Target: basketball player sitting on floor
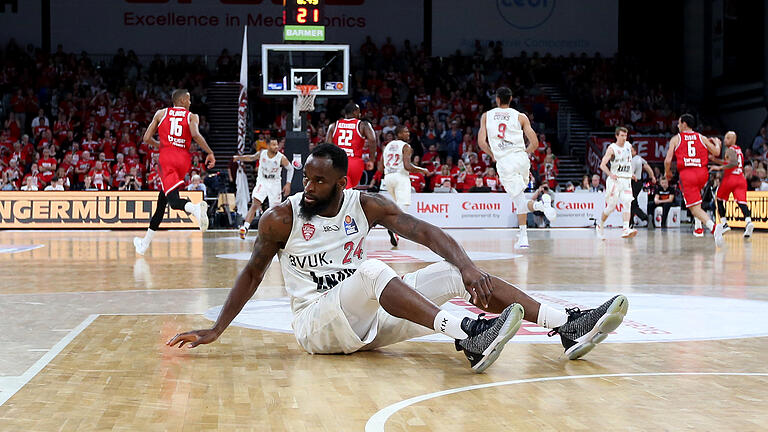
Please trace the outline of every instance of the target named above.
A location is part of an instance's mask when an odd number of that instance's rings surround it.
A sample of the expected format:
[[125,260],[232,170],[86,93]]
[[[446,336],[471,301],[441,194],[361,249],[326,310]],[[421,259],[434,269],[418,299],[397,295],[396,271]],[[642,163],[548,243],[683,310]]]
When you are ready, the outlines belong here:
[[[250,261],[238,276],[215,324],[211,329],[191,331],[174,336],[167,344],[193,347],[215,341],[255,293],[276,253],[292,304],[294,334],[299,344],[309,353],[349,353],[376,348],[435,332],[454,338],[456,350],[463,350],[473,371],[480,373],[494,362],[525,319],[552,330],[549,335],[560,334],[568,359],[582,357],[620,325],[628,309],[627,298],[619,294],[593,310],[566,309],[562,311],[540,304],[516,287],[483,271],[471,261],[461,246],[441,229],[402,212],[394,202],[380,196],[346,188],[347,158],[345,151],[331,144],[321,144],[313,150],[305,165],[304,192],[294,195],[262,216]],[[428,248],[446,259],[400,277],[386,264],[376,259],[367,259],[364,241],[370,228],[378,224]],[[500,315],[492,319],[458,317],[438,307],[458,295],[487,311]]]

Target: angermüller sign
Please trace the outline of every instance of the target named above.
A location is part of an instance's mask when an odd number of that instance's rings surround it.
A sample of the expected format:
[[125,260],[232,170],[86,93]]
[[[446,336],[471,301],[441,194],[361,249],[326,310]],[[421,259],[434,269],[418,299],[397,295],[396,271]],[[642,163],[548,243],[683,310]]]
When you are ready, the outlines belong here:
[[[158,193],[153,191],[96,191],[92,192],[0,192],[0,229],[48,228],[67,229],[109,229],[118,228],[141,229],[146,228],[155,209]],[[161,228],[185,228],[195,229],[199,226],[183,211],[174,210],[168,207]],[[201,191],[181,191],[179,195],[190,199],[194,204],[204,199]]]

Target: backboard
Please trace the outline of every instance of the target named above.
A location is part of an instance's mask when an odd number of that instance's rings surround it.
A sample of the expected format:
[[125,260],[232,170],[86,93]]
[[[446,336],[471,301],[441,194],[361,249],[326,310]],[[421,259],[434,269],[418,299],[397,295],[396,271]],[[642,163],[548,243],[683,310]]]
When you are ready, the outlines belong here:
[[296,85],[314,85],[318,87],[317,96],[345,96],[349,94],[349,77],[350,73],[348,45],[304,44],[263,44],[262,49],[262,91],[264,96],[294,96],[300,93]]

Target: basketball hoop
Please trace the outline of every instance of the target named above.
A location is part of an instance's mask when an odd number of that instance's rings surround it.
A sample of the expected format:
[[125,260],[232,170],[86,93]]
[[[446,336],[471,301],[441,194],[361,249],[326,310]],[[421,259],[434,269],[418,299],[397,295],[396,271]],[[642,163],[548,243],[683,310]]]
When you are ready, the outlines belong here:
[[308,111],[315,111],[314,103],[318,87],[314,85],[296,85],[295,87],[299,89],[300,93],[297,97],[297,102],[298,110],[303,112]]

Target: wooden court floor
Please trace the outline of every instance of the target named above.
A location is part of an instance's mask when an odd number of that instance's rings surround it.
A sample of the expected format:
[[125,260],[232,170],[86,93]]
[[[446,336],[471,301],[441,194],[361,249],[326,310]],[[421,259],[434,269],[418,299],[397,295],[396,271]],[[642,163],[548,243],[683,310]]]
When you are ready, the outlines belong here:
[[[768,431],[768,233],[759,233],[746,242],[737,229],[726,234],[726,247],[717,252],[709,238],[697,239],[685,230],[642,231],[633,241],[623,241],[611,230],[607,242],[598,241],[591,230],[530,231],[531,249],[514,251],[514,230],[451,230],[480,266],[553,304],[589,306],[618,292],[628,295],[631,308],[624,325],[584,359],[570,362],[561,358],[562,347],[533,324],[526,324],[487,373],[475,376],[451,343],[412,340],[363,354],[313,356],[303,352],[285,327],[285,294],[278,265],[272,265],[247,314],[215,343],[192,350],[169,348],[163,343],[179,331],[210,326],[215,307],[222,304],[251,247],[232,232],[207,233],[182,231],[158,233],[146,257],[136,257],[130,238],[137,232],[0,231],[0,431],[120,430],[129,431],[298,431],[635,430],[639,431],[710,430]],[[385,259],[400,273],[411,272],[435,260],[424,248],[407,242],[392,251],[385,231],[375,229],[367,242],[369,256]]]

